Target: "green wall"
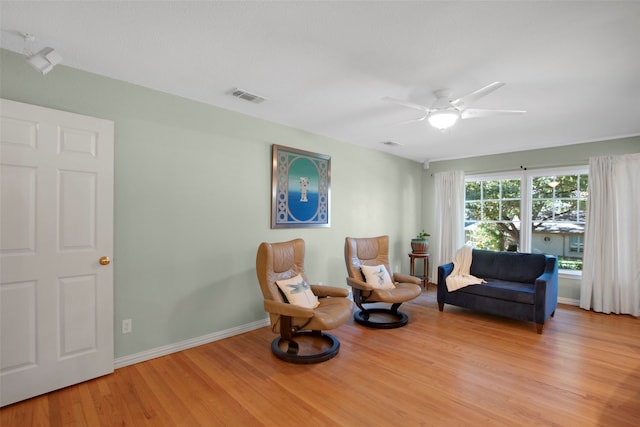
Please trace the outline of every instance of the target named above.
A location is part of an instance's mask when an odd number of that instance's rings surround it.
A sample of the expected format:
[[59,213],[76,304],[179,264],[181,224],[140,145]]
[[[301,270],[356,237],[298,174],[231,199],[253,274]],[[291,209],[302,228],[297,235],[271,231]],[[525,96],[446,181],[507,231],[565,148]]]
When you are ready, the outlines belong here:
[[[558,147],[509,153],[503,154],[434,162],[430,163],[429,168],[424,174],[424,189],[423,208],[425,229],[432,230],[435,216],[433,208],[434,204],[434,185],[433,174],[438,172],[460,170],[468,174],[486,173],[508,171],[520,171],[522,167],[532,170],[548,168],[558,166],[569,166],[588,165],[590,157],[594,156],[633,153],[640,152],[640,136]],[[580,278],[564,276],[559,277],[559,298],[570,300],[580,300]]]
[[[21,55],[1,50],[0,97],[115,121],[115,149],[114,322],[116,358],[138,353],[266,319],[255,273],[255,254],[261,241],[282,241],[301,236],[306,242],[306,269],[310,280],[347,288],[343,249],[345,236],[360,237],[389,234],[392,242],[392,268],[408,273],[409,240],[420,228],[423,167],[418,163],[130,84],[62,66],[43,77],[30,68]],[[278,144],[330,155],[332,160],[331,203],[331,228],[270,230],[271,144]],[[121,319],[133,318],[133,333],[120,334]]]

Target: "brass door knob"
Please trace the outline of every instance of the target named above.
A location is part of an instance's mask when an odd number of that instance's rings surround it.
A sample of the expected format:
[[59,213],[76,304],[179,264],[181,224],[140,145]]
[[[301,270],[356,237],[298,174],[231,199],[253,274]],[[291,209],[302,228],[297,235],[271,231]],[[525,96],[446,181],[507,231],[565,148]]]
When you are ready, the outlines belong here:
[[110,264],[110,258],[108,256],[104,256],[99,259],[99,263],[104,266]]

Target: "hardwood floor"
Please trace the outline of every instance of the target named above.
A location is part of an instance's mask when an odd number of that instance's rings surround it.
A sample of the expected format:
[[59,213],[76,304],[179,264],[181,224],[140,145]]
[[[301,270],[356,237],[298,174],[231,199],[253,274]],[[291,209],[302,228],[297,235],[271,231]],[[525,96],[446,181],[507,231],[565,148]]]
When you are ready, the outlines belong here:
[[116,373],[0,409],[1,427],[126,425],[131,426],[519,426],[636,426],[640,424],[640,321],[630,316],[603,315],[561,305],[540,336],[536,333],[534,324],[490,316],[450,306],[439,313],[433,288],[401,308],[411,317],[408,326],[393,330],[372,330],[351,322],[331,332],[342,342],[338,357],[317,365],[291,365],[278,360],[270,353],[270,342],[275,336],[266,328],[116,370]]

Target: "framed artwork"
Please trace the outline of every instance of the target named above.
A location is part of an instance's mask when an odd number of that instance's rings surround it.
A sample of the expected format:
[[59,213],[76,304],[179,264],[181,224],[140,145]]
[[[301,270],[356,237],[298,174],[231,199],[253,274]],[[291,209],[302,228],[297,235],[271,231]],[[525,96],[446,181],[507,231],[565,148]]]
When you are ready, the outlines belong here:
[[331,160],[330,156],[273,144],[272,149],[272,201],[271,228],[330,227],[330,166]]

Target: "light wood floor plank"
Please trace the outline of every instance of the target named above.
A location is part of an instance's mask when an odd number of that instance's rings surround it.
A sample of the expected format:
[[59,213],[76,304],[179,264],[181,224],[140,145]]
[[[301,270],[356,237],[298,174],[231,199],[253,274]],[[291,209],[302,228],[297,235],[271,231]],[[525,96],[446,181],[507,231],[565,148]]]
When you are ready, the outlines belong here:
[[433,288],[400,308],[411,316],[407,327],[391,330],[368,329],[351,322],[331,332],[342,342],[338,357],[317,365],[292,365],[276,359],[269,350],[273,334],[265,328],[120,369],[113,374],[0,409],[1,427],[54,426],[393,426],[640,426],[640,322],[633,317],[599,314],[561,305],[540,336],[532,323],[515,321],[449,306],[439,313]]

